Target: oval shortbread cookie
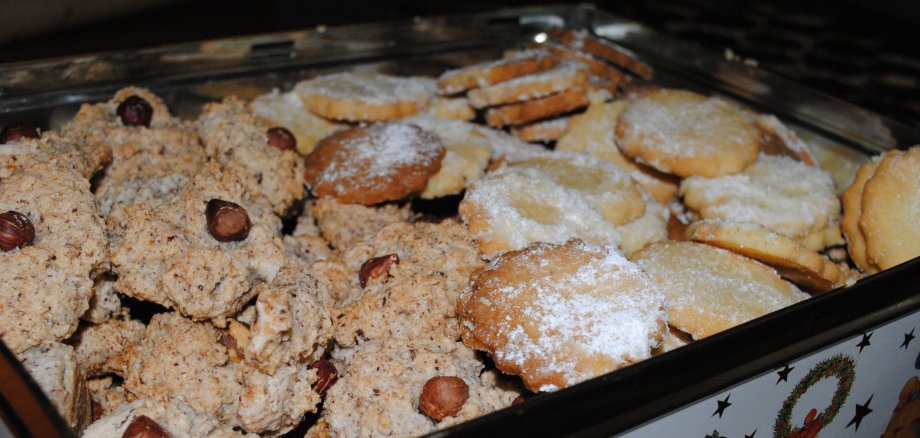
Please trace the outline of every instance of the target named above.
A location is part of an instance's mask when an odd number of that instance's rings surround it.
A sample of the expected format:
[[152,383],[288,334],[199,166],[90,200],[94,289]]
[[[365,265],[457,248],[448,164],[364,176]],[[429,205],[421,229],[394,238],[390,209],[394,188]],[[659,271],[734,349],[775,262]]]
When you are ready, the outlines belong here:
[[901,154],[888,155],[881,160],[873,176],[866,182],[862,198],[862,212],[859,223],[866,242],[866,253],[869,259],[882,270],[890,268],[920,255],[920,176],[920,144]]
[[696,175],[708,177],[737,173],[756,160],[760,146],[760,131],[747,114],[722,99],[700,95],[689,91],[663,89],[653,91],[634,101],[619,117],[616,128],[616,141],[625,154],[660,171],[684,177]]
[[322,76],[298,83],[293,90],[299,95],[308,109],[315,114],[329,119],[355,122],[388,121],[416,114],[427,105],[428,101],[434,94],[434,83],[431,79],[419,77],[399,77],[380,74],[358,74],[346,72]]
[[666,329],[665,296],[639,267],[625,259],[615,248],[590,246],[575,240],[562,245],[539,243],[522,250],[507,253],[473,279],[470,291],[461,297],[458,305],[464,344],[489,352],[499,369],[510,374],[521,375],[526,386],[533,391],[550,391],[566,387],[650,357],[652,349],[658,346]]
[[717,247],[693,242],[672,242],[652,243],[631,258],[647,272],[667,296],[669,304],[668,314],[669,324],[700,339],[806,299],[808,295],[783,280],[774,269],[748,258]]
[[460,205],[459,212],[477,241],[484,256],[490,258],[503,251],[522,248],[533,242],[546,242],[561,243],[573,238],[579,238],[591,244],[619,246],[622,240],[618,226],[623,225],[641,216],[646,208],[642,190],[624,173],[614,166],[587,155],[556,153],[506,165],[472,184]]

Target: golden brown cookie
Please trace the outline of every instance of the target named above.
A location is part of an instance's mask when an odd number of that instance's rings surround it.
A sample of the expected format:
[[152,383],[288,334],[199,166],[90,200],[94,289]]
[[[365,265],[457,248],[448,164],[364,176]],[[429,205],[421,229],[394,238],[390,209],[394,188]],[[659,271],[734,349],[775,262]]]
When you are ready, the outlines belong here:
[[584,64],[588,69],[592,76],[603,78],[615,85],[623,83],[628,81],[624,73],[615,67],[604,62],[587,53],[572,48],[567,46],[551,42],[545,42],[534,46],[542,48],[556,57],[564,60],[575,61]]
[[473,107],[481,109],[487,107],[533,100],[587,84],[588,78],[587,68],[583,64],[567,61],[561,63],[550,69],[522,76],[493,85],[470,90],[467,95],[470,103]]
[[495,84],[528,74],[551,68],[558,63],[557,59],[551,56],[546,52],[539,50],[525,50],[500,60],[473,65],[444,72],[438,79],[437,86],[437,92],[442,95],[449,95],[459,93],[469,89]]
[[808,295],[783,280],[774,269],[748,258],[720,248],[699,243],[670,241],[651,244],[630,258],[644,269],[668,297],[669,324],[700,339],[808,298]]
[[646,80],[651,80],[653,75],[652,69],[644,63],[638,60],[636,56],[627,50],[613,43],[594,36],[583,30],[575,31],[567,29],[554,29],[549,32],[550,41],[557,41],[564,45],[584,52],[617,65]]
[[293,89],[300,96],[308,110],[315,114],[328,119],[356,122],[385,121],[397,119],[415,114],[425,107],[434,93],[434,84],[431,79],[419,77],[399,77],[380,74],[357,74],[346,72],[322,76],[300,82]]
[[558,140],[566,132],[570,118],[564,116],[512,127],[511,131],[513,135],[527,142],[546,142]]
[[859,224],[862,212],[863,191],[866,183],[874,174],[881,159],[891,154],[901,154],[901,151],[889,151],[863,164],[858,170],[851,185],[843,192],[841,199],[843,206],[843,217],[841,223],[841,227],[847,241],[849,254],[854,263],[864,272],[871,274],[879,271],[878,266],[867,258],[865,238]]
[[489,126],[496,127],[524,124],[558,115],[587,106],[590,102],[586,89],[580,87],[567,90],[541,98],[503,106],[490,108],[485,113],[485,120]]
[[479,245],[484,256],[489,259],[504,251],[522,248],[534,242],[562,243],[574,237],[595,245],[619,246],[623,241],[619,227],[639,218],[645,213],[646,203],[642,189],[624,173],[614,166],[587,155],[558,152],[504,165],[475,182],[467,190],[458,210]]
[[868,259],[882,270],[890,268],[914,258],[920,255],[920,199],[920,145],[912,147],[902,154],[891,154],[881,160],[874,174],[866,183],[863,192],[861,214],[859,224],[866,241],[866,252]]
[[470,104],[468,99],[464,96],[456,97],[435,96],[431,101],[427,110],[427,113],[439,118],[455,120],[468,121],[473,120],[476,116],[476,111]]
[[584,113],[573,115],[567,131],[557,142],[556,150],[579,152],[586,152],[602,160],[610,162],[626,172],[659,202],[665,204],[673,198],[678,189],[678,180],[674,177],[660,172],[648,166],[637,163],[622,153],[615,141],[615,128],[617,119],[622,111],[630,104],[626,99],[605,103],[592,103]]
[[639,267],[625,259],[615,248],[590,246],[575,239],[564,244],[538,243],[521,250],[506,253],[487,269],[474,276],[469,292],[460,297],[458,308],[464,343],[476,349],[487,351],[494,359],[497,367],[506,373],[520,376],[531,391],[554,391],[617,369],[651,356],[651,349],[658,347],[666,328],[665,296]]
[[688,91],[671,89],[654,90],[631,103],[619,116],[616,128],[616,141],[625,154],[660,171],[684,177],[695,175],[709,177],[737,173],[756,160],[760,147],[761,131],[745,112],[719,98],[705,96]]
[[306,157],[305,179],[316,197],[332,197],[343,203],[356,203],[369,205],[391,200],[398,200],[423,190],[431,176],[439,171],[445,151],[437,137],[413,125],[397,123],[379,123],[340,131],[320,141],[313,152]]
[[775,268],[781,276],[806,289],[818,292],[825,292],[843,285],[845,279],[837,265],[814,251],[808,249],[792,239],[773,232],[757,224],[703,220],[690,225],[689,236],[691,240],[720,247],[757,260]]

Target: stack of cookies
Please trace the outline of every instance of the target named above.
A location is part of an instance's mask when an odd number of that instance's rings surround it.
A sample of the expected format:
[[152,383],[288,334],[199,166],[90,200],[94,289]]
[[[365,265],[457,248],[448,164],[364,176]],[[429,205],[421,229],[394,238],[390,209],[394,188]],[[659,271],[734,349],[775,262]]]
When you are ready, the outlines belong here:
[[122,88],[109,101],[86,105],[62,128],[44,132],[20,124],[3,128],[0,142],[0,337],[34,375],[73,429],[85,436],[275,436],[296,430],[309,436],[423,435],[524,401],[534,393],[555,391],[711,335],[920,255],[920,230],[913,220],[919,201],[920,147],[887,153],[864,164],[840,201],[840,189],[804,143],[775,117],[758,114],[728,99],[649,85],[651,69],[624,50],[587,33],[562,30],[547,33],[545,40],[500,59],[448,70],[437,79],[345,72],[309,77],[287,91],[274,90],[248,101],[233,97],[205,105],[196,120],[178,120],[161,98],[144,88]]

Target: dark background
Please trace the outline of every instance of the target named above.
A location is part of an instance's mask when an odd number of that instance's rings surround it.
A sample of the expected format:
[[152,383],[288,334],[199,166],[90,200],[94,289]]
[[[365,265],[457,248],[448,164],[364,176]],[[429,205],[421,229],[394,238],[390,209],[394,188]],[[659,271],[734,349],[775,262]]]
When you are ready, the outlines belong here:
[[[720,52],[728,48],[740,56],[757,60],[762,67],[790,77],[816,88],[913,126],[920,126],[920,61],[916,23],[920,22],[920,2],[907,0],[843,1],[830,2],[784,1],[663,0],[658,1],[621,0],[595,3],[600,8],[643,23],[653,28],[704,44]],[[401,0],[370,2],[364,1],[225,0],[221,1],[181,1],[177,3],[35,36],[21,37],[0,46],[0,63],[110,50],[133,48],[230,36],[289,30],[325,25],[375,21],[404,17],[485,11],[507,6],[547,3],[538,1],[483,2],[478,0],[444,1]],[[16,17],[0,17],[1,24]]]

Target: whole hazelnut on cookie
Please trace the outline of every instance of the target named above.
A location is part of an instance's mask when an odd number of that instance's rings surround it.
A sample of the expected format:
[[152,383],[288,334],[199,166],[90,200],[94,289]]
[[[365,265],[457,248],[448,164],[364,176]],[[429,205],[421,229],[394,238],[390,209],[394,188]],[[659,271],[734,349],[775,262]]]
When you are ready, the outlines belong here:
[[235,203],[218,199],[211,199],[207,204],[206,210],[207,226],[209,233],[217,240],[223,242],[242,241],[248,237],[252,224],[245,208]]
[[149,127],[152,119],[153,109],[151,105],[144,99],[136,95],[132,95],[120,103],[116,110],[116,114],[125,126],[140,126]]
[[329,360],[323,359],[319,359],[311,364],[308,368],[317,370],[317,379],[314,385],[314,389],[318,394],[323,395],[330,387],[336,383],[338,376],[338,371],[334,365]]
[[31,245],[35,236],[35,230],[29,218],[21,213],[12,210],[0,214],[0,248],[4,251],[9,251]]
[[146,416],[140,415],[133,420],[123,434],[121,438],[165,438],[170,437],[170,434],[157,423],[153,420]]
[[425,384],[419,398],[419,410],[425,415],[434,420],[439,422],[447,417],[457,415],[469,396],[469,387],[461,378],[454,376],[435,376],[428,380]]
[[0,132],[0,144],[5,144],[10,142],[17,141],[23,138],[40,138],[40,133],[36,128],[20,123],[14,123],[4,127]]
[[273,127],[268,129],[266,133],[268,137],[268,144],[280,150],[294,150],[297,144],[295,136],[287,129],[283,127]]
[[370,281],[380,278],[384,279],[388,278],[390,269],[393,264],[399,264],[399,258],[397,254],[390,254],[384,256],[376,257],[369,259],[363,263],[359,270],[359,280],[362,287],[366,287]]

